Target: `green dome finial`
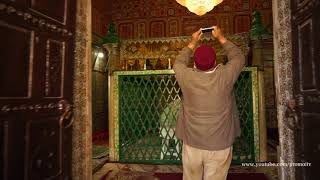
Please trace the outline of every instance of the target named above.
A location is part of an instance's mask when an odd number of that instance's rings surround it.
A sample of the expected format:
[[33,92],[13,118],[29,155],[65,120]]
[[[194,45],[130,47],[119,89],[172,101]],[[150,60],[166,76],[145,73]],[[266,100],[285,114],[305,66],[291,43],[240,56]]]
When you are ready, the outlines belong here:
[[118,43],[119,41],[119,39],[116,32],[116,25],[111,21],[109,25],[108,26],[108,30],[107,34],[105,38],[103,38],[103,43]]
[[261,36],[271,35],[271,33],[266,29],[267,28],[263,26],[261,18],[261,13],[258,11],[254,11],[253,13],[253,17],[250,33],[250,37],[253,39],[263,37]]

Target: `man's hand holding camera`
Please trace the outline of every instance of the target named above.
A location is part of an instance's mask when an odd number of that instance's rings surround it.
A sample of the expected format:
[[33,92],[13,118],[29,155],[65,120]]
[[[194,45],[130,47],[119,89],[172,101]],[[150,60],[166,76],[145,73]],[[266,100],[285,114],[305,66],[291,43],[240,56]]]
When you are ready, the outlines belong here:
[[189,48],[193,50],[196,46],[198,41],[199,41],[203,34],[203,33],[210,32],[211,32],[213,37],[218,40],[221,44],[224,44],[227,40],[224,36],[221,30],[218,26],[211,26],[213,27],[206,28],[202,28],[192,34],[192,38],[190,43],[188,45]]

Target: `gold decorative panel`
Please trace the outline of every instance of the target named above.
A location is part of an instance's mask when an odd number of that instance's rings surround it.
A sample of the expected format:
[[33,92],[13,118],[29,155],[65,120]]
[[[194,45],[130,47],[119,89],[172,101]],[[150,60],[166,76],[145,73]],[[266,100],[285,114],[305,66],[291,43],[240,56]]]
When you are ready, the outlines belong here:
[[[129,40],[125,40],[121,42],[120,53],[120,66],[115,69],[127,70],[160,69],[170,69],[174,63],[175,59],[179,52],[182,48],[187,46],[190,41],[190,37],[181,36],[183,37],[159,38],[141,39]],[[217,53],[217,59],[218,63],[224,62],[225,54],[221,45],[211,37],[207,36],[204,36],[199,44],[207,44],[215,48]],[[227,38],[241,48],[245,55],[248,51],[248,33],[242,33],[237,35],[227,36]],[[146,63],[145,68],[142,64]]]

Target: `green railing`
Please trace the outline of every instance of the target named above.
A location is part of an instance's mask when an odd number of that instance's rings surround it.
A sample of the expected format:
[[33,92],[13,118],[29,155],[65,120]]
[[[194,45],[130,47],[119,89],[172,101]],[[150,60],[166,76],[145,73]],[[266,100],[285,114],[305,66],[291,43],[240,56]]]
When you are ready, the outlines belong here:
[[[155,71],[117,71],[113,73],[113,87],[112,94],[115,107],[113,107],[114,118],[112,121],[113,125],[111,130],[115,132],[112,133],[113,160],[121,162],[132,163],[169,164],[181,164],[181,154],[182,142],[176,139],[174,128],[178,110],[181,104],[180,98],[181,94],[179,86],[172,70],[157,70]],[[259,157],[258,101],[257,68],[245,68],[239,77],[234,89],[238,107],[241,124],[242,133],[240,137],[235,140],[233,151],[233,164],[238,164],[242,162],[255,162]]]

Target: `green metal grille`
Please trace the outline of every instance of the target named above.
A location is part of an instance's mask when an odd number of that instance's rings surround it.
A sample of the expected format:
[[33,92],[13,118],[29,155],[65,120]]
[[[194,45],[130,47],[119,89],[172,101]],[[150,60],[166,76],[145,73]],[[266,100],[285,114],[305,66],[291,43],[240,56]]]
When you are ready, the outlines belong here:
[[[164,164],[181,164],[181,154],[182,142],[176,139],[174,128],[178,110],[181,104],[180,98],[181,92],[174,74],[167,74],[124,74],[118,76],[119,118],[119,140],[118,149],[120,162],[139,163]],[[243,162],[250,162],[255,161],[258,151],[257,131],[255,131],[254,120],[254,108],[252,71],[243,71],[240,76],[235,86],[235,94],[239,111],[242,131],[241,137],[237,138],[233,150],[233,164],[237,164]]]
[[240,75],[234,87],[234,92],[239,113],[240,121],[241,132],[241,136],[236,139],[233,148],[233,164],[238,164],[242,162],[253,162],[255,159],[254,133],[253,110],[253,98],[252,79],[251,72],[247,71],[243,71]]

